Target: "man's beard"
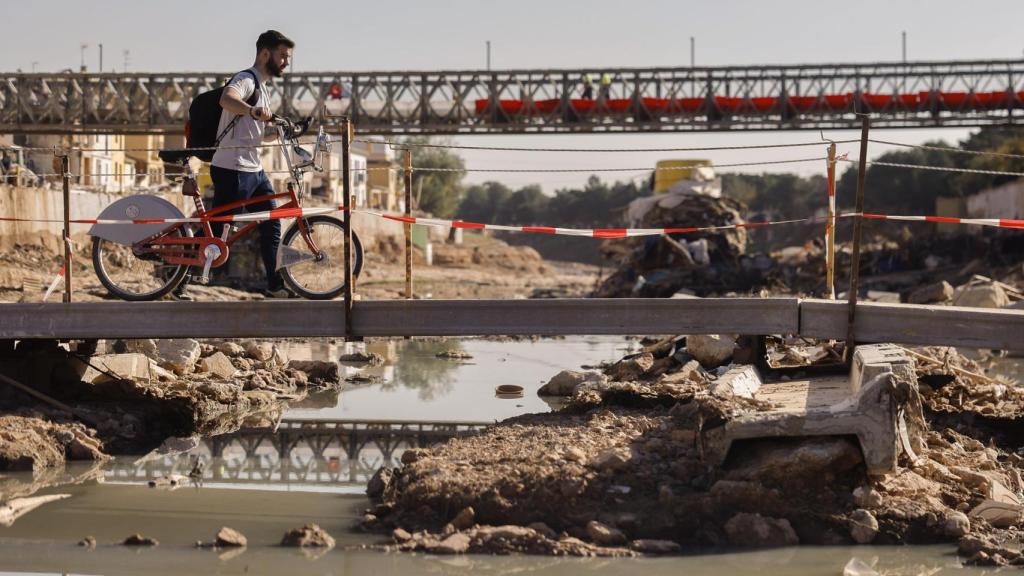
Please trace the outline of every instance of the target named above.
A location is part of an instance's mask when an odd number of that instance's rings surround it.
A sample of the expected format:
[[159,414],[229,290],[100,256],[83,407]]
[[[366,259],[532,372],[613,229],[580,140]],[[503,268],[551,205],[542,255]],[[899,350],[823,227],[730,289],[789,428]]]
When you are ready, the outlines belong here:
[[279,78],[283,76],[283,69],[279,66],[277,62],[273,60],[269,60],[267,63],[267,69],[271,76]]

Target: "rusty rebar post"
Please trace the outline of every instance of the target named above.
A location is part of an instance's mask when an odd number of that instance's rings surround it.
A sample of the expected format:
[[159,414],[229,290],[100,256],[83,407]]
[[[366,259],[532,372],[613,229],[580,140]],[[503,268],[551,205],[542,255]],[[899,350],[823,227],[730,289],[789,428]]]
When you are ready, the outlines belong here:
[[855,340],[855,321],[859,282],[861,231],[862,227],[864,206],[866,166],[870,118],[869,114],[862,114],[862,130],[860,146],[860,156],[858,168],[857,185],[853,232],[853,244],[851,258],[850,281],[848,296],[848,323],[845,353],[847,361],[852,360],[852,353],[856,345]]
[[64,247],[64,287],[63,302],[68,303],[72,302],[72,280],[73,276],[72,269],[72,253],[70,223],[70,160],[68,154],[64,153],[61,157],[61,168],[63,184],[63,231],[62,243]]
[[836,144],[832,142],[828,149],[828,163],[827,167],[828,185],[828,212],[826,228],[826,298],[835,300],[835,246],[836,204],[835,200],[836,186],[835,180]]
[[345,336],[347,340],[352,338],[353,292],[354,278],[352,272],[352,221],[351,176],[350,158],[352,134],[352,127],[349,117],[344,117],[342,121],[342,176],[343,206],[344,236],[344,264],[345,270],[344,274],[345,286],[344,296],[345,304]]
[[[406,274],[405,295],[406,299],[413,299],[412,258],[412,224],[407,221],[404,225],[405,247],[405,260]],[[411,217],[412,189],[412,151],[409,147],[404,154],[404,170],[403,172],[405,201],[404,204],[404,213],[407,218]]]

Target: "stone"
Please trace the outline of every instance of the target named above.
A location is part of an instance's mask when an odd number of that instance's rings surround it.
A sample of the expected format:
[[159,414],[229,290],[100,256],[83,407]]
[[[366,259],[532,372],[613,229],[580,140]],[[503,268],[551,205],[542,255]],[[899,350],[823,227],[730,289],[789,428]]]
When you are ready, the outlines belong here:
[[361,526],[365,529],[369,530],[374,528],[378,523],[379,519],[376,515],[371,513],[366,513],[363,517],[361,521]]
[[437,358],[458,360],[471,359],[474,357],[467,352],[461,350],[451,349],[440,352],[435,355]]
[[564,370],[554,376],[538,390],[537,394],[541,396],[572,396],[581,385],[588,384],[601,385],[607,383],[607,377],[599,372],[595,371],[582,371]]
[[96,548],[96,541],[95,537],[90,535],[85,537],[85,538],[78,542],[78,546],[83,547],[92,548]]
[[239,344],[232,342],[222,342],[216,346],[216,350],[231,358],[243,356],[245,353],[245,349]]
[[962,512],[956,511],[952,511],[946,515],[943,525],[943,530],[949,537],[960,538],[970,533],[971,527],[970,521],[967,515]]
[[969,517],[983,519],[993,526],[999,528],[1007,528],[1011,526],[1019,526],[1024,525],[1024,506],[1017,504],[1002,502],[991,499],[986,499],[969,511]]
[[210,356],[201,359],[199,363],[199,367],[202,372],[211,374],[225,380],[231,379],[237,372],[229,357],[222,352],[218,351]]
[[193,371],[194,367],[200,356],[201,348],[198,341],[191,339],[163,339],[156,342],[160,359],[159,364],[178,375],[186,374]]
[[870,486],[859,486],[853,492],[853,498],[856,505],[861,508],[877,508],[881,507],[884,501],[882,494]]
[[399,527],[400,528],[395,528],[392,532],[392,536],[393,540],[397,543],[402,543],[407,542],[413,538],[409,532],[404,529]]
[[273,356],[273,345],[268,343],[261,343],[254,341],[248,341],[243,346],[246,354],[251,358],[258,361],[263,362],[270,360]]
[[531,538],[537,534],[533,529],[527,527],[515,525],[503,525],[499,526],[482,526],[476,529],[475,536],[483,542],[493,539],[513,540],[527,538]]
[[380,354],[369,352],[358,351],[353,353],[345,354],[341,355],[338,359],[340,362],[356,364],[368,364],[372,366],[378,366],[384,364],[384,358]]
[[620,360],[614,364],[605,371],[605,375],[610,379],[618,381],[632,381],[638,379],[654,365],[654,356],[650,353],[643,353],[633,357]]
[[733,355],[736,345],[736,337],[732,335],[693,335],[686,338],[686,351],[706,369],[714,368],[726,363]]
[[159,358],[159,353],[156,340],[152,339],[127,339],[120,341],[120,348],[126,353],[140,353],[152,358]]
[[124,380],[149,380],[153,378],[153,374],[150,369],[151,359],[144,354],[134,352],[130,353],[95,355],[88,359],[91,365],[86,365],[85,370],[80,378],[84,383],[99,384],[114,380],[111,375]]
[[642,539],[630,541],[629,545],[630,549],[641,553],[650,554],[672,554],[677,553],[681,550],[681,546],[676,542],[668,540]]
[[451,524],[456,530],[465,530],[473,526],[475,519],[475,510],[471,507],[464,508],[452,519]]
[[220,547],[243,547],[247,546],[247,538],[238,531],[224,525],[217,533],[215,541],[215,546]]
[[330,361],[308,360],[291,360],[287,366],[289,368],[303,372],[307,375],[309,381],[324,384],[336,384],[340,382],[341,378],[339,366],[336,362]]
[[693,359],[689,359],[676,371],[665,375],[659,379],[659,382],[669,384],[677,384],[690,383],[701,384],[706,383],[709,379],[708,374],[697,360]]
[[1006,292],[999,284],[987,282],[983,283],[969,283],[957,288],[953,297],[953,306],[989,308],[1001,308],[1007,306],[1010,302]]
[[944,280],[937,283],[930,284],[919,288],[910,293],[907,302],[913,304],[926,304],[946,302],[952,299],[954,294],[954,287],[948,282]]
[[462,533],[456,533],[449,536],[434,546],[430,548],[430,551],[439,554],[461,554],[469,550],[470,540],[469,535]]
[[528,524],[528,528],[533,530],[543,537],[553,540],[557,539],[557,533],[544,522],[535,522]]
[[877,535],[879,530],[879,525],[876,519],[872,513],[864,509],[857,509],[850,515],[849,525],[850,533],[853,540],[859,544],[867,544],[873,541]]
[[380,467],[371,478],[367,485],[366,493],[369,498],[378,498],[382,497],[394,481],[394,470],[388,467]]
[[632,453],[630,449],[625,447],[614,447],[603,451],[590,461],[590,466],[601,471],[616,471],[625,469],[629,464],[632,458]]
[[586,453],[578,447],[570,446],[562,451],[562,458],[568,461],[583,463],[586,459]]
[[281,546],[292,547],[321,547],[330,548],[335,545],[335,540],[329,534],[316,524],[307,524],[300,528],[293,529],[285,533],[281,542]]
[[401,459],[401,463],[404,465],[409,465],[421,459],[429,454],[429,450],[422,448],[410,448],[403,452]]
[[724,526],[727,537],[731,544],[742,547],[768,547],[791,546],[799,544],[799,539],[788,520],[761,516],[760,514],[744,513],[738,513],[729,519]]
[[627,539],[624,533],[618,529],[606,525],[598,521],[592,520],[586,524],[586,532],[591,541],[602,546],[618,546],[626,543]]
[[158,541],[152,538],[145,537],[140,534],[133,534],[125,539],[122,544],[126,546],[158,546]]
[[736,397],[753,398],[755,393],[760,389],[762,382],[758,369],[751,365],[732,367],[710,385],[711,394],[718,397],[727,399]]

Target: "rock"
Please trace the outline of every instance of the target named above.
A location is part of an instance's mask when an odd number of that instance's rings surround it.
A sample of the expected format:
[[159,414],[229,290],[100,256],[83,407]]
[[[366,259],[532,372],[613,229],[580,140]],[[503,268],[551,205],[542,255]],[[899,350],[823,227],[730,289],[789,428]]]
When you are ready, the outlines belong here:
[[549,539],[553,540],[557,539],[557,533],[552,529],[544,522],[532,522],[527,527],[533,530],[542,536]]
[[872,513],[864,509],[857,509],[850,515],[849,525],[851,537],[859,544],[867,544],[873,541],[877,535],[879,530],[879,525],[876,519]]
[[983,519],[993,526],[999,528],[1007,528],[1011,526],[1019,526],[1024,525],[1024,506],[1017,504],[1002,502],[990,499],[986,499],[970,511],[969,516],[973,518],[979,518]]
[[710,391],[712,395],[727,399],[735,397],[752,398],[762,385],[762,381],[757,368],[751,365],[733,367],[711,384]]
[[293,529],[285,533],[283,537],[280,545],[290,547],[324,547],[329,548],[335,546],[335,540],[325,531],[316,524],[308,524],[300,528]]
[[90,535],[85,537],[85,538],[78,542],[78,546],[83,547],[92,548],[96,548],[96,541],[95,537]]
[[625,544],[627,539],[624,533],[616,528],[611,527],[597,521],[592,520],[586,524],[586,531],[589,538],[595,543],[602,546],[617,546]]
[[363,517],[361,521],[361,526],[365,529],[369,530],[374,528],[378,524],[379,520],[377,516],[371,513],[366,513]]
[[119,349],[126,353],[139,353],[155,359],[159,357],[159,352],[156,340],[152,339],[128,339],[119,341],[121,345],[115,345],[114,349]]
[[156,342],[160,359],[159,365],[168,369],[179,375],[192,372],[195,364],[200,357],[201,349],[199,342],[192,339],[163,339]]
[[429,450],[421,448],[412,448],[406,450],[401,457],[401,463],[404,465],[409,465],[421,459],[429,454]]
[[291,360],[287,366],[289,368],[303,372],[307,375],[310,381],[325,384],[338,384],[341,380],[339,366],[337,363],[329,361],[307,360]]
[[589,465],[592,467],[602,471],[616,471],[625,469],[629,464],[632,458],[632,453],[630,449],[625,447],[614,447],[603,451],[590,461]]
[[393,540],[397,543],[403,543],[408,541],[412,539],[413,537],[409,532],[400,527],[396,528],[392,531],[392,536]]
[[461,510],[454,518],[451,522],[451,525],[457,530],[465,530],[473,526],[475,519],[475,510],[471,507],[466,507]]
[[761,516],[760,514],[738,513],[728,520],[724,526],[725,531],[730,543],[736,546],[749,547],[769,547],[790,546],[799,544],[799,539],[788,520]]
[[946,515],[943,526],[943,530],[947,535],[955,538],[959,538],[965,536],[970,533],[971,525],[968,516],[961,512],[957,511],[952,511]]
[[122,544],[126,546],[158,546],[158,541],[152,538],[145,537],[140,534],[133,534],[125,539]]
[[939,282],[921,287],[910,293],[907,302],[913,304],[926,304],[944,302],[951,300],[954,294],[954,289],[950,283],[944,280]]
[[957,288],[953,297],[953,306],[991,308],[1001,308],[1007,306],[1010,302],[1005,290],[998,284],[987,282],[981,283],[969,283]]
[[231,358],[243,356],[245,353],[245,349],[237,343],[231,342],[222,342],[216,346],[216,350]]
[[368,364],[372,366],[378,366],[384,364],[384,358],[380,354],[369,352],[360,352],[362,351],[341,355],[338,360],[341,362],[356,364]]
[[859,486],[853,492],[853,498],[856,505],[861,508],[877,508],[881,507],[884,501],[882,494],[870,486]]
[[218,351],[212,355],[204,358],[198,363],[201,371],[214,375],[225,380],[229,380],[236,374],[237,370],[228,356],[223,353]]
[[705,369],[711,369],[726,363],[732,356],[736,346],[736,337],[732,335],[695,335],[686,337],[686,349]]
[[636,356],[618,361],[605,371],[605,375],[610,379],[618,381],[632,381],[638,379],[654,365],[654,358],[652,353],[644,353]]
[[248,341],[243,346],[246,354],[253,359],[261,362],[265,362],[273,357],[273,345],[268,343],[261,343],[254,341]]
[[150,369],[152,359],[141,353],[124,353],[122,354],[113,354],[95,355],[89,358],[90,365],[86,366],[80,378],[83,382],[94,384],[109,382],[113,380],[110,374],[125,380],[143,380],[148,381],[154,377]]
[[449,359],[471,359],[474,357],[465,351],[451,349],[453,350],[446,350],[436,354],[436,358]]
[[462,533],[456,533],[449,536],[436,545],[428,549],[432,552],[439,554],[460,554],[464,553],[469,549],[470,541],[469,535]]
[[650,554],[670,554],[677,553],[681,550],[681,546],[677,543],[673,541],[667,540],[640,539],[629,542],[629,547],[633,550],[641,553]]
[[239,532],[229,527],[224,526],[217,533],[215,541],[215,546],[220,547],[243,547],[247,546],[247,538]]
[[148,481],[148,486],[152,488],[176,488],[188,483],[189,477],[179,474],[167,474],[152,479]]
[[369,498],[378,498],[382,497],[394,481],[394,470],[388,467],[381,467],[371,478],[367,485],[366,493]]
[[540,388],[537,393],[541,396],[572,396],[581,385],[588,383],[599,385],[607,383],[607,377],[599,372],[595,371],[581,371],[563,370],[550,379],[547,383]]
[[699,384],[704,384],[709,380],[709,376],[697,360],[690,358],[679,369],[674,372],[662,376],[658,381],[659,383],[672,384],[684,384],[688,383]]
[[533,537],[537,533],[532,529],[527,527],[514,525],[503,525],[499,526],[482,526],[475,530],[476,537],[483,542],[494,539],[513,540]]
[[586,459],[586,453],[581,449],[571,445],[562,451],[562,458],[568,461],[583,463]]

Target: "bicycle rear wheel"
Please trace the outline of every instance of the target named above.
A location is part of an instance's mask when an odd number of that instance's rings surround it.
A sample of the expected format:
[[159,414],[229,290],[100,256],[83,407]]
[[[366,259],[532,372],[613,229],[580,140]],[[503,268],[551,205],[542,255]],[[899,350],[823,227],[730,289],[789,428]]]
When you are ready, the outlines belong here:
[[[342,294],[345,289],[344,248],[344,224],[336,218],[329,216],[313,216],[304,220],[309,231],[311,238],[322,254],[318,260],[313,254],[301,233],[298,220],[289,228],[282,241],[285,262],[281,274],[286,285],[295,293],[307,299],[321,300],[332,299]],[[353,278],[357,277],[362,268],[363,253],[361,243],[354,231],[352,235],[353,249]]]
[[[133,250],[133,246],[118,243],[98,237],[94,237],[92,251],[93,266],[97,277],[112,295],[127,301],[145,301],[159,299],[174,289],[181,283],[188,271],[188,265],[168,264],[157,258],[140,258]],[[192,237],[191,231],[180,227],[169,234],[173,237],[183,237]]]

